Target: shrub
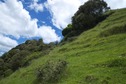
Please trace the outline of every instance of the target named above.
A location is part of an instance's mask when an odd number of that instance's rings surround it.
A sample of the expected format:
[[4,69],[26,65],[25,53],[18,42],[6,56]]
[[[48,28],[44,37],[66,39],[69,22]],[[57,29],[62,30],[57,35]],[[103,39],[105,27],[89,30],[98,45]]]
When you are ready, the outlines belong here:
[[4,75],[4,60],[0,58],[0,77],[1,79]]
[[25,65],[25,61],[24,60],[26,56],[30,54],[30,52],[26,50],[23,50],[18,53],[13,55],[10,61],[8,62],[11,64],[11,68],[14,72],[15,71],[20,67],[26,66]]
[[66,42],[70,42],[76,39],[76,37],[82,32],[79,30],[75,30],[77,31],[73,30],[67,34],[63,39],[61,42],[61,43]]
[[72,31],[72,25],[70,24],[62,31],[62,35],[65,36]]
[[5,78],[7,76],[8,76],[14,72],[10,69],[7,69],[4,73]]
[[126,67],[126,59],[115,59],[113,60],[109,62],[108,62],[107,66],[110,67]]
[[99,79],[97,78],[92,75],[89,75],[85,77],[85,81],[89,83],[95,82]]
[[37,82],[44,84],[47,83],[51,83],[49,82],[53,83],[57,81],[58,81],[59,77],[60,79],[61,74],[64,70],[66,66],[66,61],[59,60],[54,62],[51,61],[47,62],[44,66],[40,67],[37,71]]
[[[56,44],[44,44],[42,40],[43,39],[38,39],[40,40],[28,40],[24,43],[17,46],[4,54],[2,55],[4,56],[0,57],[0,77],[2,77],[10,75],[11,73],[15,71],[21,67],[25,67],[29,65],[31,60],[35,59],[41,56],[45,56],[44,55],[49,53],[51,49],[53,49],[55,45]],[[36,52],[40,51],[41,51],[41,55],[35,55],[30,57],[29,55],[32,53]]]

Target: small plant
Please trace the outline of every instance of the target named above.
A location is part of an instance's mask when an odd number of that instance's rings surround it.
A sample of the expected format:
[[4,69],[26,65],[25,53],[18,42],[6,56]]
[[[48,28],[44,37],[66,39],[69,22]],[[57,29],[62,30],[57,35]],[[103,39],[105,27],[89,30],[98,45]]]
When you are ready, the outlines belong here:
[[126,67],[126,59],[116,59],[111,61],[106,65],[109,67]]
[[57,61],[53,62],[55,61],[50,61],[45,64],[44,66],[40,67],[37,71],[37,82],[44,84],[53,83],[57,81],[58,81],[59,77],[60,79],[61,74],[64,70],[65,68],[67,63],[65,62],[67,61],[59,60]]
[[110,83],[106,80],[102,80],[101,84],[108,84]]
[[108,68],[117,67],[122,67],[122,68],[126,67],[126,59],[122,58],[117,58],[119,59],[113,59],[101,64],[97,64],[94,66],[99,67],[110,67]]
[[89,75],[85,77],[85,81],[87,82],[91,82],[99,80],[97,79],[99,78],[95,78],[93,75]]
[[122,57],[126,57],[126,53],[122,53],[121,55]]
[[67,48],[63,48],[59,49],[59,52],[63,52],[67,51]]

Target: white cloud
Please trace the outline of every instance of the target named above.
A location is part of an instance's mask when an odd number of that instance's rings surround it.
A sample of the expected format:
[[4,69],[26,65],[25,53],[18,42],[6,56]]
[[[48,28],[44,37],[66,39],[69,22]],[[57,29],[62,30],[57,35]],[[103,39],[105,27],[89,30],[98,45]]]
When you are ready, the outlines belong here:
[[[5,0],[5,2],[0,2],[0,35],[1,35],[0,37],[2,41],[0,41],[0,54],[9,50],[13,47],[15,47],[15,45],[17,45],[16,41],[8,37],[5,37],[10,35],[18,39],[21,37],[27,38],[36,37],[40,37],[44,39],[42,40],[46,43],[48,43],[54,41],[59,40],[60,37],[57,36],[55,32],[51,27],[45,26],[40,26],[40,28],[38,28],[37,21],[39,20],[35,19],[32,19],[31,16],[30,16],[28,11],[23,8],[23,5],[21,1],[13,0]],[[49,36],[50,34],[50,38]]]
[[112,9],[113,9],[126,8],[126,0],[105,0]]
[[[0,24],[0,34],[9,35],[11,35],[17,38],[17,39],[21,37],[21,36],[29,38],[30,37],[34,37],[39,36],[39,32],[38,31],[39,29],[37,23],[38,20],[36,19],[32,19],[31,16],[30,16],[28,11],[24,9],[21,1],[13,0],[5,0],[5,3],[2,3],[1,1],[0,6],[0,17],[1,15]],[[34,1],[36,2],[38,0]],[[47,27],[48,29],[48,26]]]
[[17,41],[14,40],[9,38],[9,37],[4,36],[0,34],[0,56],[5,52],[10,50],[12,48],[18,45]]
[[[0,54],[7,51],[13,47],[17,45],[17,42],[14,40],[8,37],[5,36],[7,35],[11,35],[16,38],[19,39],[17,38],[23,37],[27,38],[34,37],[42,37],[44,42],[47,43],[54,41],[58,41],[61,39],[60,37],[56,35],[55,30],[48,26],[40,26],[40,28],[38,28],[37,21],[39,20],[35,19],[32,19],[27,10],[23,8],[23,5],[21,1],[13,0],[5,0],[5,2],[0,2],[0,38],[2,39],[0,42]],[[54,26],[58,27],[60,29],[64,28],[71,22],[71,18],[78,9],[80,5],[81,5],[88,0],[85,0],[51,0],[47,0],[47,2],[43,4],[49,9],[49,10],[52,16],[52,21]],[[110,7],[114,9],[119,8],[126,7],[126,0],[110,0],[105,0],[109,5]],[[43,7],[42,3],[38,3],[38,0],[34,0],[32,4],[31,5],[31,9],[34,9],[36,12],[43,11]],[[25,0],[21,0],[23,1]]]
[[0,21],[0,34],[11,35],[17,38],[20,38],[20,36],[29,37],[36,36],[36,32],[35,32],[37,29],[37,19],[34,19],[32,20],[29,14],[29,12],[24,9],[23,10],[23,6],[21,2],[19,1],[18,3],[17,0],[6,0],[5,3],[0,3],[0,14],[1,18]]
[[60,41],[61,39],[61,37],[58,37],[56,34],[54,29],[53,29],[49,26],[41,26],[38,31],[39,31],[39,36],[43,37],[44,41],[44,43],[48,43],[52,41],[52,42],[56,41]]
[[38,0],[33,0],[33,3],[28,7],[31,9],[36,11],[37,12],[42,12],[44,8],[43,9],[43,4],[38,4]]
[[83,4],[83,3],[87,1],[88,0],[73,0],[75,1],[71,0],[47,0],[47,2],[45,4],[46,8],[48,8],[52,16],[52,21],[53,25],[59,28],[60,29],[61,29],[65,28],[68,24],[69,23],[71,22],[71,18],[78,9],[79,6]]
[[[52,16],[52,21],[53,25],[59,28],[60,29],[64,29],[67,25],[67,24],[71,23],[71,18],[78,9],[80,5],[85,4],[83,3],[89,0],[73,0],[75,1],[71,0],[47,0],[47,2],[45,4],[46,8],[48,8]],[[126,7],[126,0],[105,0],[112,9],[122,8]]]

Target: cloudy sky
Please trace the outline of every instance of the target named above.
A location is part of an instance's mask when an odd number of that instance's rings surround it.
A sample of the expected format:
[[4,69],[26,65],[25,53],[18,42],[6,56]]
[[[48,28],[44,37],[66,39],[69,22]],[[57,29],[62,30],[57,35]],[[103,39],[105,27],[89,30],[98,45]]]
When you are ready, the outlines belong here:
[[[78,7],[88,0],[0,0],[0,55],[1,55],[5,52],[6,52],[12,48],[24,42],[28,39],[35,39],[42,38],[45,44],[46,43],[52,42],[56,41],[60,41],[63,37],[62,36],[62,29],[63,29],[71,22],[71,18],[78,9]],[[112,9],[122,8],[126,7],[126,0],[105,0]]]

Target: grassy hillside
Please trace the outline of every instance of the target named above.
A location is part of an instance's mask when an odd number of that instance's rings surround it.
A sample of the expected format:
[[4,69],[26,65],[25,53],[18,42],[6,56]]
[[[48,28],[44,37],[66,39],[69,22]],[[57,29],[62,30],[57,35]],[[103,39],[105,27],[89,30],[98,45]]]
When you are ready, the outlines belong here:
[[[0,80],[0,84],[37,84],[37,72],[40,66],[42,68],[47,66],[47,64],[52,64],[51,67],[53,67],[52,70],[59,66],[57,60],[62,60],[66,62],[66,66],[60,74],[60,76],[53,76],[56,77],[60,77],[55,81],[51,83],[50,81],[48,84],[125,84],[126,82],[126,9],[121,9],[119,10],[115,10],[113,14],[108,17],[107,19],[100,23],[95,27],[94,28],[83,33],[74,40],[63,45],[59,45],[48,54],[37,59],[32,60],[32,61],[29,66],[22,68],[21,68],[8,77],[4,78],[5,79]],[[34,56],[40,55],[40,52],[36,53],[33,53]],[[45,73],[49,73],[47,72],[42,72]],[[47,76],[49,77],[51,74]],[[39,84],[43,84],[45,83],[41,83]],[[62,69],[57,69],[60,70]]]

